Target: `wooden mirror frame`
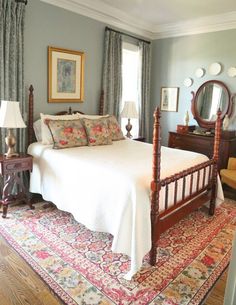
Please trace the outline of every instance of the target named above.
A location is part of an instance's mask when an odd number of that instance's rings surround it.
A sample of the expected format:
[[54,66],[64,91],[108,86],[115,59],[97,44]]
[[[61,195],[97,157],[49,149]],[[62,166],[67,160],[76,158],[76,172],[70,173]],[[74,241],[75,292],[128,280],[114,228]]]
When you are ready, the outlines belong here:
[[229,116],[231,115],[232,109],[232,98],[235,96],[233,95],[232,97],[228,88],[223,82],[216,80],[210,80],[205,82],[197,89],[196,94],[192,91],[191,93],[193,97],[192,96],[191,105],[191,111],[195,120],[196,120],[199,126],[203,128],[208,128],[210,129],[215,127],[215,121],[208,121],[201,118],[197,110],[197,103],[198,97],[203,87],[205,86],[209,83],[213,83],[217,84],[225,89],[228,97],[228,101],[226,102],[226,106],[224,110],[222,110],[221,116],[221,120],[223,120],[226,114]]

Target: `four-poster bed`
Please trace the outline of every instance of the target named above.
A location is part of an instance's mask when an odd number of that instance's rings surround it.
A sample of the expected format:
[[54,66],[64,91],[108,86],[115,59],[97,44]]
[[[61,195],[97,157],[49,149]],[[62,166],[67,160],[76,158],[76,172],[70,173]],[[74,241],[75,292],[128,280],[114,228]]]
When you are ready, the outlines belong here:
[[[31,192],[40,192],[47,201],[54,197],[59,209],[64,209],[73,214],[76,220],[86,219],[85,223],[89,228],[106,231],[114,235],[115,250],[121,251],[120,241],[116,236],[115,232],[119,231],[118,237],[125,237],[127,232],[131,231],[130,245],[125,244],[123,252],[131,256],[131,270],[126,279],[130,279],[140,266],[140,261],[151,248],[150,255],[151,265],[155,265],[157,253],[158,240],[161,234],[184,217],[204,204],[210,201],[209,212],[210,216],[214,214],[217,194],[217,164],[219,156],[219,150],[221,127],[220,110],[215,126],[214,155],[209,161],[205,156],[199,154],[175,150],[174,156],[170,154],[170,148],[161,148],[161,141],[160,112],[158,107],[154,112],[153,145],[129,140],[118,141],[111,145],[100,147],[96,150],[92,147],[85,151],[84,147],[74,148],[68,152],[70,159],[66,158],[66,149],[57,151],[49,147],[42,147],[34,155],[33,133],[33,87],[30,85],[29,104],[29,126],[28,130],[29,152],[34,156],[35,176],[31,185]],[[78,172],[88,165],[87,172],[83,172],[83,177],[77,176],[78,186],[75,178],[68,188],[72,192],[63,198],[69,202],[75,200],[72,189],[76,188],[77,198],[87,187],[88,202],[83,203],[89,211],[80,210],[79,214],[74,209],[74,213],[61,202],[63,195],[54,192],[60,192],[64,182],[66,190],[66,180],[59,179],[58,161],[62,165],[64,159],[73,170]],[[99,197],[97,186],[99,180],[104,180],[101,189],[101,198],[109,197],[109,206],[100,201],[101,207],[94,207],[95,211],[89,205],[89,201],[95,198],[91,197],[93,192]],[[128,213],[126,209],[126,199],[121,204],[122,208],[115,204],[116,210],[112,210],[112,197],[115,202],[124,188],[132,198],[127,199],[131,204],[127,205]],[[131,164],[131,158],[126,164],[123,160],[130,155],[124,151],[132,149],[138,151],[139,157],[137,164]],[[180,163],[193,164],[188,167],[184,166],[182,170],[173,171],[167,168],[167,163],[171,163],[172,158],[173,168],[179,163],[175,160],[179,155]],[[109,216],[104,216],[103,223],[99,220],[99,224],[94,225],[90,223],[90,218],[100,216],[101,209]],[[117,158],[113,164],[111,160],[116,149],[123,157],[120,167]],[[105,223],[110,221],[115,223],[114,214],[118,216],[121,215],[116,227],[110,229]],[[138,176],[148,166],[138,163],[147,163],[150,167],[148,174],[144,173],[144,177]],[[146,242],[144,248],[139,244],[149,238],[144,234],[150,234],[150,243]],[[116,172],[114,180],[110,179],[112,166]],[[103,114],[103,98],[101,98],[99,112]],[[32,185],[38,180],[43,181],[41,185]],[[52,159],[57,160],[57,166],[52,166]],[[123,221],[129,212],[128,224]],[[137,260],[137,264],[132,267],[132,259]],[[135,251],[141,248],[140,257]],[[80,158],[76,168],[75,158]],[[122,174],[128,168],[127,177]],[[150,203],[139,202],[143,198]],[[53,177],[58,185],[54,188]],[[161,166],[167,169],[165,173],[161,170]],[[135,183],[129,179],[134,176]],[[147,156],[147,160],[142,160],[143,156]],[[130,183],[132,192],[127,187]],[[192,157],[194,159],[193,163],[189,162]],[[148,192],[148,185],[151,181],[151,185]],[[89,218],[88,211],[93,214]],[[78,199],[76,206],[80,204]],[[104,154],[106,159],[102,159]],[[104,167],[100,162],[104,162]],[[114,193],[109,195],[109,191]],[[90,160],[86,159],[90,156]],[[47,190],[51,187],[51,191]],[[150,229],[148,226],[150,221]]]

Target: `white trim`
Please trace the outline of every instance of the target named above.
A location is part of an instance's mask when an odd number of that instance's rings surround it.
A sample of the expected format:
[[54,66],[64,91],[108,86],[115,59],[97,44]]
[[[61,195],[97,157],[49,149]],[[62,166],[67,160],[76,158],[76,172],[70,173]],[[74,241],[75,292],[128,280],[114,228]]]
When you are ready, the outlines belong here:
[[95,1],[91,0],[40,0],[42,1],[71,11],[91,18],[112,26],[128,31],[149,39],[157,39],[170,37],[174,37],[198,34],[232,29],[236,29],[236,11],[213,16],[209,16],[177,23],[167,24],[154,24],[142,21],[129,15],[98,0]]
[[236,12],[232,12],[230,13],[226,13],[224,14],[205,17],[200,18],[182,22],[157,26],[153,30],[154,34],[152,38],[155,39],[171,37],[176,37],[181,36],[192,35],[211,32],[215,32],[224,30],[235,29],[236,27]]

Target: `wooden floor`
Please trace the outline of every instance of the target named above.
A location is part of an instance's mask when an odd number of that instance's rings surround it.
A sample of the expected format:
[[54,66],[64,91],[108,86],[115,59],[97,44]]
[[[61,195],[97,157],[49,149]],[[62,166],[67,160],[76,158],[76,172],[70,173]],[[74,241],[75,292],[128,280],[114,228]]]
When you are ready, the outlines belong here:
[[0,235],[0,304],[3,305],[58,305],[58,304],[62,305],[63,303],[51,292],[48,287],[40,278],[19,255],[8,245],[4,239]]
[[[3,305],[62,305],[63,303],[52,293],[48,287],[32,269],[28,265],[7,243],[0,235],[0,304]],[[222,305],[223,303],[227,274],[227,270],[226,270],[215,285],[203,304],[206,305]],[[228,195],[234,200],[235,193],[233,196]]]
[[204,305],[223,305],[224,301],[224,296],[226,284],[227,277],[227,273],[228,269],[227,269],[220,278],[215,285],[204,303]]

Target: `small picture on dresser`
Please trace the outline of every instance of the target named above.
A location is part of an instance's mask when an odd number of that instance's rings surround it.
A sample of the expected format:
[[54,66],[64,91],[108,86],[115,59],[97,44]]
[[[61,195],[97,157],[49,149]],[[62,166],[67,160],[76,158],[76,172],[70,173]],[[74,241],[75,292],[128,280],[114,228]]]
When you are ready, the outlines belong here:
[[177,87],[162,87],[161,90],[161,111],[170,111],[177,112],[178,110],[178,102],[179,88]]

